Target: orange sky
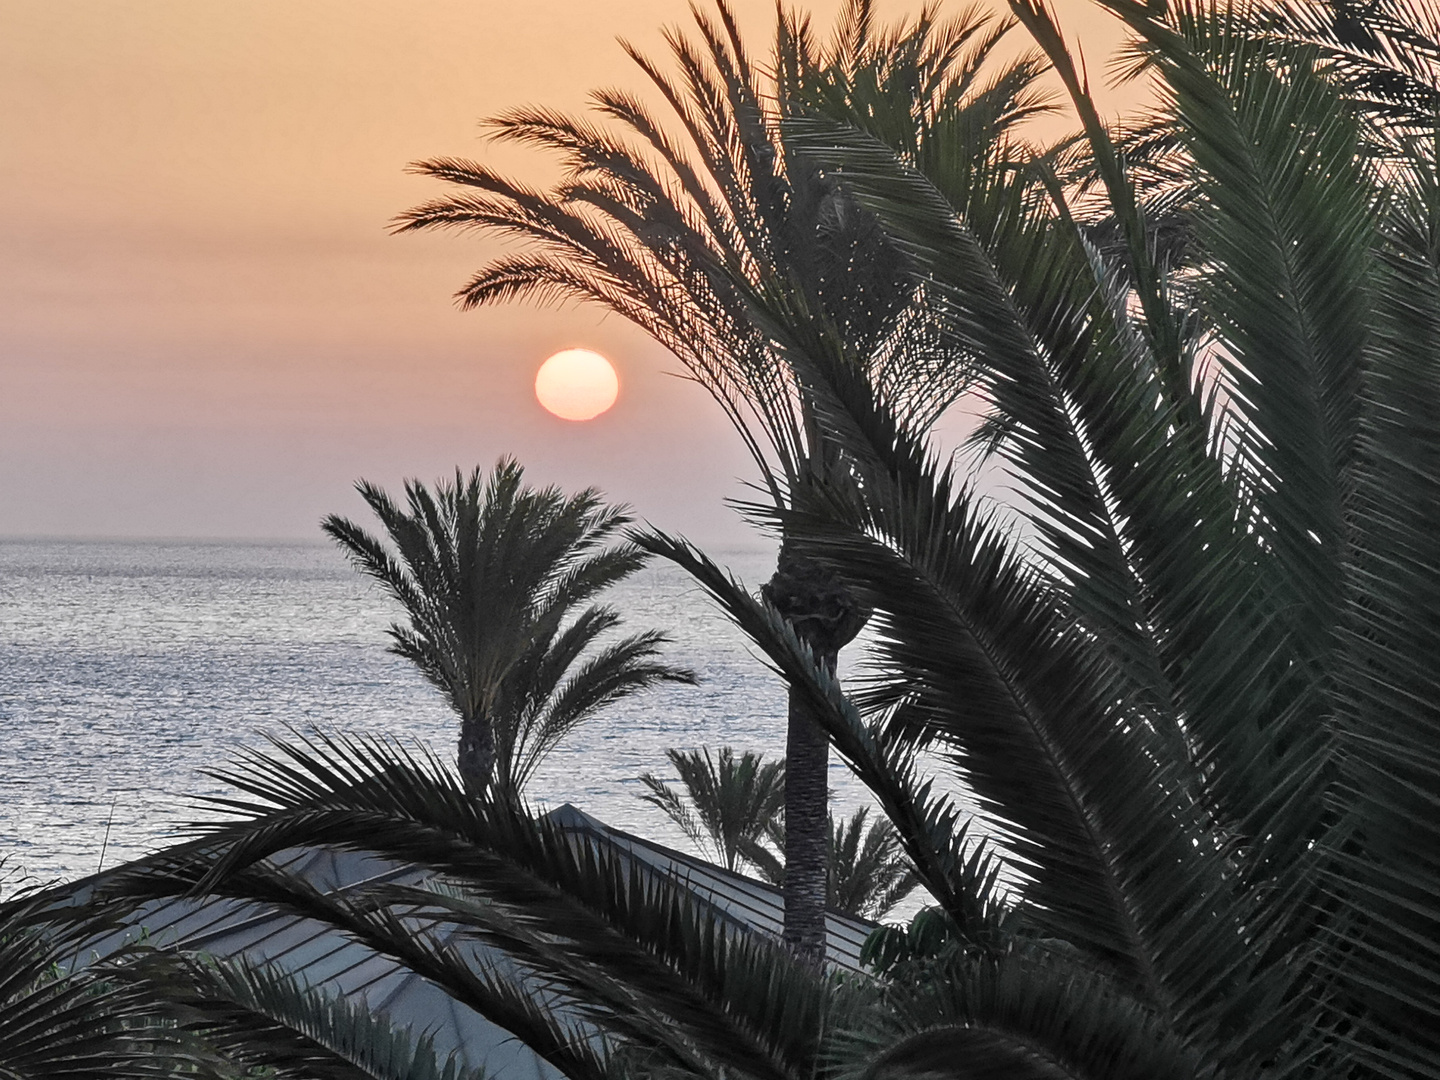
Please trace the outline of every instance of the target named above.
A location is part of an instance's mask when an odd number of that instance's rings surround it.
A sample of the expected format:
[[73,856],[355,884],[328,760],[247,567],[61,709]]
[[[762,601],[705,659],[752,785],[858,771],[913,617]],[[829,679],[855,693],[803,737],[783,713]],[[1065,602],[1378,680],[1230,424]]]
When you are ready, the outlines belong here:
[[[590,311],[520,307],[459,314],[449,297],[481,260],[477,241],[453,236],[387,236],[386,221],[439,188],[402,170],[414,158],[456,153],[534,172],[535,158],[480,143],[474,121],[515,104],[538,102],[574,110],[594,85],[640,85],[614,40],[621,35],[658,53],[658,27],[688,17],[680,0],[634,0],[611,4],[553,0],[0,0],[0,535],[315,537],[324,511],[360,512],[349,486],[360,475],[389,485],[515,454],[538,480],[602,487],[663,526],[712,544],[746,537],[721,499],[739,494],[752,469],[702,389],[663,375],[678,365],[628,326]],[[610,355],[622,375],[620,403],[597,421],[574,425],[547,416],[533,400],[532,374],[548,353],[575,345]],[[773,25],[772,0],[736,0],[757,45]],[[1115,39],[1079,6],[1069,18],[1095,57]],[[809,4],[822,27],[839,4]]]

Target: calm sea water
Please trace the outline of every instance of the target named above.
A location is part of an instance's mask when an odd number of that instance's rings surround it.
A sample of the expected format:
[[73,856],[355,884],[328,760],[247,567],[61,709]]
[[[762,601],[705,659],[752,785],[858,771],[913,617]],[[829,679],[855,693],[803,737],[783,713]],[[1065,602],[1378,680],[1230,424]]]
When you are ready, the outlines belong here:
[[[406,663],[386,652],[384,630],[396,613],[389,598],[352,570],[335,549],[316,543],[70,542],[0,541],[0,858],[42,880],[83,876],[119,862],[165,845],[182,825],[205,815],[194,796],[224,791],[206,772],[292,728],[396,735],[452,753],[456,724],[436,693]],[[664,687],[625,702],[573,734],[545,764],[528,791],[536,801],[553,806],[568,801],[612,824],[683,848],[685,841],[661,813],[638,799],[640,772],[667,772],[666,747],[729,746],[783,754],[784,689],[747,643],[680,570],[657,562],[616,589],[610,597],[632,629],[659,627],[673,636],[668,658],[699,673],[699,687]],[[711,552],[754,589],[769,576],[774,557],[761,551]],[[838,811],[860,804],[865,793],[837,763],[831,778]]]

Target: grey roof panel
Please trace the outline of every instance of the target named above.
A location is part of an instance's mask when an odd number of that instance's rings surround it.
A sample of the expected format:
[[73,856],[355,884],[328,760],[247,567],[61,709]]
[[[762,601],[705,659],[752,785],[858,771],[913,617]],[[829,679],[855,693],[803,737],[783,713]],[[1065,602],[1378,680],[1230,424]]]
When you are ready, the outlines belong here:
[[[179,898],[141,904],[130,923],[145,930],[152,941],[215,955],[271,962],[304,982],[342,996],[358,996],[397,1025],[432,1035],[442,1060],[453,1051],[466,1067],[483,1067],[489,1080],[563,1080],[560,1073],[508,1032],[456,1000],[440,988],[328,925],[263,904],[224,898]],[[785,904],[780,889],[610,827],[568,804],[547,815],[575,836],[622,852],[638,867],[677,882],[738,930],[780,938]],[[272,860],[324,893],[337,893],[382,883],[421,884],[428,878],[421,868],[399,864],[374,854],[333,849],[291,849]],[[875,924],[833,912],[827,914],[828,958],[833,966],[858,972],[861,947]],[[462,937],[453,929],[444,935],[459,950],[523,976],[504,955]],[[83,902],[103,875],[60,890],[57,903]],[[92,943],[101,954],[119,945],[128,932],[119,932]]]

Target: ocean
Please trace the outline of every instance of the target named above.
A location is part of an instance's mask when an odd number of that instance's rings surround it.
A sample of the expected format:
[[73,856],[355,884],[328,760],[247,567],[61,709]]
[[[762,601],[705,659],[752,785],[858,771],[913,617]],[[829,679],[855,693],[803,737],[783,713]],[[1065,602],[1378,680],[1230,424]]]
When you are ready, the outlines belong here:
[[[323,543],[0,540],[0,875],[0,879],[69,880],[141,855],[181,838],[183,827],[212,815],[198,798],[226,791],[208,772],[223,767],[244,747],[259,748],[293,730],[385,734],[453,755],[458,725],[438,695],[406,662],[386,651],[385,627],[399,614],[395,603]],[[620,703],[571,735],[542,767],[526,791],[542,807],[570,802],[610,824],[685,849],[687,841],[663,814],[639,799],[641,772],[669,773],[665,748],[730,745],[779,757],[784,749],[784,687],[751,646],[681,570],[656,561],[609,594],[629,630],[657,627],[673,636],[666,658],[699,673],[699,687],[666,686]],[[755,589],[773,570],[773,554],[752,550],[709,553]],[[866,801],[866,793],[837,760],[830,769],[835,810],[845,812]]]

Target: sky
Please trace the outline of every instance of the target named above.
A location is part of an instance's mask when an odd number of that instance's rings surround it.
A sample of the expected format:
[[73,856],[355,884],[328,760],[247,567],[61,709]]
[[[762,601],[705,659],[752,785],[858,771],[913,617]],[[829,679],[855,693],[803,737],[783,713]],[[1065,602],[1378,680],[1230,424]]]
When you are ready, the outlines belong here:
[[[649,521],[708,545],[742,545],[752,536],[724,500],[746,495],[755,470],[704,389],[675,376],[679,363],[625,322],[592,309],[516,306],[461,313],[451,296],[494,249],[471,236],[387,233],[392,217],[444,189],[404,170],[408,162],[445,154],[472,157],[537,182],[548,174],[532,152],[484,143],[476,121],[521,103],[579,110],[592,87],[641,85],[616,37],[660,54],[660,28],[689,19],[681,0],[44,0],[0,0],[0,536],[315,538],[325,512],[364,513],[351,487],[360,476],[394,488],[406,477],[433,478],[515,455],[536,482],[599,487]],[[551,417],[534,401],[533,374],[548,354],[571,346],[598,350],[614,362],[622,382],[617,406],[595,420],[578,424]],[[1079,0],[1061,12],[1098,69],[1117,32]],[[734,5],[752,41],[763,44],[773,28],[773,0],[738,0]],[[839,3],[806,5],[824,27]],[[912,11],[897,1],[881,12]]]

